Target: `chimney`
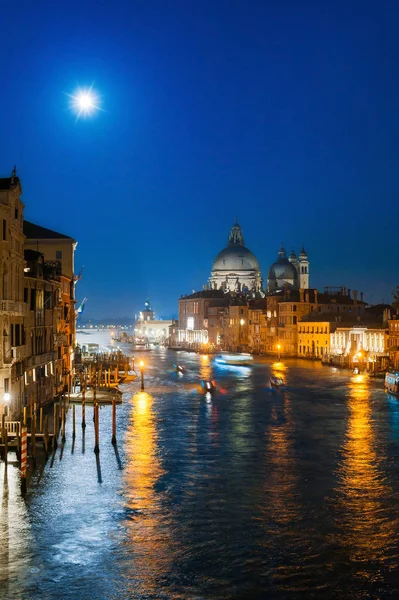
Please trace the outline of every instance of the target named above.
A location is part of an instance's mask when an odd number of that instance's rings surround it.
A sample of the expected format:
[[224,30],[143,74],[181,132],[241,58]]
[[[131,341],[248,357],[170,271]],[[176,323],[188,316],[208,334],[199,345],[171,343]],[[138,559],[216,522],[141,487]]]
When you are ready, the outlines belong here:
[[309,292],[310,291],[306,290],[305,295],[305,302],[308,303],[309,303]]
[[358,292],[357,290],[353,290],[353,297],[354,303],[356,306],[357,302],[357,298]]
[[363,302],[363,296],[364,296],[363,292],[360,292],[360,301]]
[[304,301],[304,289],[300,288],[302,289],[299,289],[300,297],[300,302],[303,303]]
[[318,303],[318,290],[314,290],[314,301],[317,305]]
[[351,290],[352,289],[348,288],[347,293],[349,297],[350,299],[351,297]]

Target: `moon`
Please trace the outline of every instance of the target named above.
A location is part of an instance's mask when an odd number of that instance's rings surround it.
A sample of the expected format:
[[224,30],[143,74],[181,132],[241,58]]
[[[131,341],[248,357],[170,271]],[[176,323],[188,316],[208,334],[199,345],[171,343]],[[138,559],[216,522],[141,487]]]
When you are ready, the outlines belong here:
[[70,108],[77,114],[77,120],[81,118],[81,117],[86,118],[93,116],[98,110],[102,110],[100,104],[100,98],[93,89],[93,85],[88,88],[80,88],[73,94],[67,94],[70,98]]

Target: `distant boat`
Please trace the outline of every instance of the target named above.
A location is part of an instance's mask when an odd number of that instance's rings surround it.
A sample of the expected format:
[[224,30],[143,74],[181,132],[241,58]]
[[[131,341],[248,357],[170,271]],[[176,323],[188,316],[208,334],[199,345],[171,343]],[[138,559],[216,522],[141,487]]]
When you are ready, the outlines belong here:
[[391,371],[392,372],[387,372],[385,378],[385,391],[392,394],[399,396],[399,372],[395,372]]
[[250,366],[253,362],[253,357],[251,354],[243,353],[236,354],[223,354],[217,355],[215,360],[218,364],[222,364],[238,366]]

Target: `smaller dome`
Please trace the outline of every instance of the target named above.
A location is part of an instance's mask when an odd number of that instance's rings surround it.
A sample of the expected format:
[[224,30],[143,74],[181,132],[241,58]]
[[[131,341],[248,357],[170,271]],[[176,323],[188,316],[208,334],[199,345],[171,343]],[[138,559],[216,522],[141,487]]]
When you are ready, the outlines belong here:
[[296,257],[293,251],[290,256],[290,260],[286,256],[285,250],[282,246],[278,254],[278,258],[276,262],[270,266],[268,277],[269,281],[284,280],[292,280],[295,282],[297,278],[297,271],[294,265],[290,262],[291,261],[293,254],[296,261]]

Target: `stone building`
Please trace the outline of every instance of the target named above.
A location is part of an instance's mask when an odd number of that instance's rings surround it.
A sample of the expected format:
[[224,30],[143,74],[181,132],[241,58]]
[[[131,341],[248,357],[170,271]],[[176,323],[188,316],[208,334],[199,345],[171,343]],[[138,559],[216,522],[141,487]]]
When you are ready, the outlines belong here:
[[24,319],[26,315],[26,306],[23,295],[24,261],[24,250],[23,217],[24,205],[21,200],[22,188],[14,167],[11,177],[0,178],[0,214],[1,236],[0,278],[1,294],[0,327],[0,413],[5,413],[6,406],[12,416],[23,406],[23,381],[24,367],[23,363],[26,356],[26,333],[24,327]]
[[[208,344],[213,347],[220,345],[220,337],[218,325],[216,321],[221,315],[212,311],[210,314],[210,309],[218,309],[229,306],[229,295],[220,289],[214,289],[210,290],[205,290],[181,297],[178,302],[178,346],[187,348],[198,349],[203,345]],[[211,329],[213,337],[209,336],[209,320],[211,320]]]
[[[350,290],[343,287],[326,287],[323,294],[314,289],[301,289],[297,290],[285,289],[282,294],[277,295],[278,301],[278,324],[275,338],[270,341],[273,353],[278,352],[282,355],[296,356],[298,352],[298,323],[307,315],[312,313],[342,316],[349,315],[355,319],[364,313],[366,304],[361,293],[359,301],[357,291],[353,290],[353,298]],[[325,321],[320,315],[319,322]],[[279,344],[280,348],[276,349]]]
[[73,257],[76,244],[73,239],[25,221],[23,217],[24,205],[21,200],[22,189],[15,168],[10,178],[0,178],[1,268],[0,284],[1,288],[0,333],[0,413],[5,413],[5,406],[11,418],[19,418],[24,406],[40,405],[50,400],[64,388],[73,369],[73,350],[75,343],[74,274]]
[[399,369],[399,319],[398,318],[394,319],[388,319],[388,328],[389,336],[388,347],[388,351],[390,362],[393,368],[397,370]]
[[157,342],[158,343],[165,343],[169,337],[169,328],[172,323],[172,320],[155,319],[155,314],[150,305],[149,299],[147,299],[144,305],[144,309],[140,311],[138,317],[135,321],[134,335],[136,340],[144,340],[149,343]]
[[25,249],[40,253],[43,257],[44,276],[47,281],[52,281],[57,291],[53,304],[57,319],[53,330],[57,364],[57,386],[68,386],[68,377],[72,374],[74,367],[74,349],[76,345],[75,285],[78,278],[74,275],[74,258],[77,242],[71,237],[43,227],[24,220],[23,230],[26,237],[25,242]]

